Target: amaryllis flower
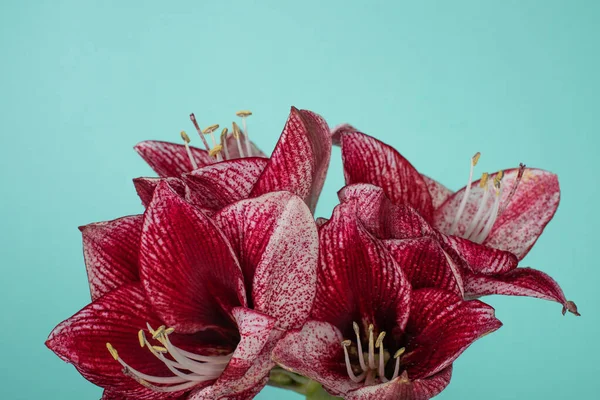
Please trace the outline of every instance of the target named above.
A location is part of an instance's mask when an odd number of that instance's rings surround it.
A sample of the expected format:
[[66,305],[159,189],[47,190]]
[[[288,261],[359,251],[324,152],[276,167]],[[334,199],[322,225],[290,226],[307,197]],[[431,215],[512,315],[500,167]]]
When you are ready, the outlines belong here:
[[[563,314],[567,309],[578,315],[575,304],[567,300],[557,283],[545,273],[529,268],[516,268],[518,263],[528,252],[554,214],[559,202],[560,193],[557,176],[544,170],[521,167],[483,175],[481,180],[473,182],[473,170],[479,158],[479,152],[470,160],[471,168],[467,186],[454,194],[439,183],[421,174],[393,148],[378,140],[362,133],[346,124],[333,131],[334,142],[341,144],[345,178],[348,185],[363,183],[378,186],[393,205],[408,206],[419,214],[424,224],[429,224],[440,233],[437,237],[466,268],[462,278],[467,296],[494,294],[533,296],[563,303]],[[371,207],[385,213],[389,206]]]
[[208,150],[203,150],[189,146],[189,136],[183,132],[184,145],[154,141],[145,141],[134,147],[138,152],[158,174],[161,178],[138,178],[133,181],[144,205],[148,204],[158,181],[165,180],[180,194],[193,204],[204,209],[210,213],[241,199],[258,196],[270,192],[284,190],[302,197],[313,212],[322,189],[329,162],[331,150],[331,139],[326,122],[318,115],[310,111],[292,108],[290,114],[279,140],[270,158],[266,158],[248,139],[248,129],[244,121],[250,112],[237,113],[243,118],[243,130],[235,124],[232,134],[224,130],[219,144],[213,135],[213,148],[209,147],[204,134],[214,135],[216,124],[201,131],[192,113],[192,119]]
[[403,271],[381,242],[368,232],[356,216],[357,202],[349,201],[336,207],[332,218],[319,229],[319,264],[317,293],[310,319],[302,329],[289,332],[275,347],[272,358],[284,368],[317,381],[331,394],[349,399],[429,399],[443,390],[449,383],[454,360],[475,340],[499,328],[501,324],[495,317],[491,307],[477,300],[466,301],[451,291],[433,288],[413,290]]
[[302,199],[287,192],[273,192],[252,199],[242,200],[222,209],[211,218],[179,197],[165,181],[157,186],[145,214],[83,227],[84,251],[93,299],[92,303],[56,327],[45,344],[63,359],[73,364],[85,378],[106,389],[103,399],[188,399],[251,398],[265,385],[273,363],[270,358],[271,348],[286,330],[301,327],[309,315],[315,293],[318,238],[312,215]]

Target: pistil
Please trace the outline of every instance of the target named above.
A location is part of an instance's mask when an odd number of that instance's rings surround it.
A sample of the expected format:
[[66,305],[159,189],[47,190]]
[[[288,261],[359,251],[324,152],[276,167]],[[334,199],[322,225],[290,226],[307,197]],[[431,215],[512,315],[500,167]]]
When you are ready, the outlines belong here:
[[190,118],[202,141],[207,151],[210,151],[210,147],[201,130],[194,114],[195,113],[191,113],[190,116]]

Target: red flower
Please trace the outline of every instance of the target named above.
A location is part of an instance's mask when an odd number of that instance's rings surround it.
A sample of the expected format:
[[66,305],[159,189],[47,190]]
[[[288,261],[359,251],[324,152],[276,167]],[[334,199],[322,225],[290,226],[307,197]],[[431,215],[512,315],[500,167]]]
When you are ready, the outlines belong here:
[[[526,255],[556,211],[560,196],[557,176],[544,170],[524,168],[500,171],[492,176],[484,174],[481,181],[472,182],[473,169],[479,157],[479,152],[471,161],[471,171],[469,183],[466,187],[454,193],[435,181],[421,174],[393,148],[378,140],[357,131],[347,124],[334,129],[333,141],[341,145],[345,178],[348,185],[366,183],[380,187],[385,196],[370,193],[378,199],[378,203],[363,207],[374,210],[371,219],[391,218],[385,214],[394,209],[394,213],[409,214],[418,212],[423,233],[410,238],[425,237],[414,243],[398,243],[397,254],[407,256],[401,248],[418,246],[435,247],[429,240],[439,241],[444,249],[461,268],[460,280],[466,297],[475,297],[492,294],[532,296],[555,301],[563,304],[563,313],[568,310],[578,315],[575,304],[567,300],[557,283],[545,273],[529,268],[517,268],[517,262]],[[374,188],[362,187],[347,192],[355,192],[359,198],[367,195],[363,191],[372,192]],[[389,235],[384,239],[399,239],[399,236]]]
[[[211,152],[219,158],[209,155],[209,151],[188,146],[189,138],[184,134],[185,145],[154,141],[145,141],[134,147],[138,152],[158,174],[162,178],[138,178],[133,181],[144,205],[148,204],[158,181],[166,179],[175,190],[193,204],[204,209],[210,213],[236,201],[250,197],[255,197],[270,192],[284,190],[302,197],[313,213],[322,189],[331,154],[331,139],[326,122],[318,115],[312,112],[292,107],[289,117],[278,142],[270,158],[266,158],[254,145],[247,146],[246,136],[247,130],[241,131],[236,125],[233,133],[225,133],[221,138],[221,144],[216,145],[217,152]],[[212,130],[215,126],[207,128],[206,133]],[[200,136],[206,141],[201,131]]]
[[475,340],[499,328],[501,324],[494,316],[494,309],[478,300],[466,301],[452,291],[432,288],[413,290],[404,272],[380,240],[376,239],[356,217],[356,212],[360,205],[355,201],[349,201],[336,207],[332,218],[319,229],[319,264],[317,293],[310,321],[301,329],[289,332],[275,347],[272,358],[284,368],[320,382],[331,394],[349,399],[429,399],[443,390],[450,380],[453,361]]
[[72,364],[90,381],[106,389],[104,399],[169,399],[173,398],[214,399],[226,396],[237,399],[252,398],[265,384],[273,364],[270,358],[271,348],[287,329],[300,328],[308,317],[315,293],[317,254],[317,233],[310,211],[300,198],[286,192],[275,192],[235,203],[222,209],[211,218],[184,201],[165,183],[159,183],[144,215],[130,217],[83,227],[84,251],[93,302],[56,327],[45,344],[63,359]]

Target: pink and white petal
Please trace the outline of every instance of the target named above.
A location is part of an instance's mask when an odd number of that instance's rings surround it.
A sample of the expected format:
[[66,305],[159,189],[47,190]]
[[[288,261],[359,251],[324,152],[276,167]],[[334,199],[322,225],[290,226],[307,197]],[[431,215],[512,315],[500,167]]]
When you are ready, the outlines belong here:
[[[144,141],[133,147],[138,153],[160,177],[179,177],[182,173],[190,172],[194,169],[188,155],[184,145],[169,142],[157,141]],[[209,165],[214,163],[214,158],[210,157],[206,151],[190,146],[191,151],[198,167]]]
[[433,209],[432,200],[427,185],[417,170],[402,156],[392,147],[374,138],[359,132],[343,133],[341,138],[342,148],[342,154],[346,184],[363,183],[368,183],[382,188],[387,196],[395,205],[408,205],[416,209],[429,222],[433,216]]
[[186,188],[183,182],[181,179],[172,177],[162,178],[144,177],[141,177],[133,179],[134,186],[138,195],[142,201],[143,206],[147,208],[151,201],[156,187],[162,181],[167,182],[172,189],[181,197],[185,197]]
[[330,221],[321,227],[319,234],[320,251],[316,298],[311,315],[314,319],[330,322],[345,332],[346,328],[351,332],[352,321],[366,322],[362,325],[373,323],[378,330],[393,331],[396,336],[404,329],[408,316],[410,300],[411,286],[401,269],[381,242],[368,233],[356,217],[356,202],[348,202],[337,206]]
[[341,343],[344,338],[338,329],[329,323],[316,321],[308,321],[301,330],[291,330],[278,342],[272,353],[272,359],[285,369],[321,383],[326,390],[335,396],[343,396],[347,393],[362,386],[362,384],[351,381],[347,374],[343,350]]
[[345,397],[348,400],[428,400],[434,397],[443,391],[448,385],[450,381],[452,373],[452,365],[434,375],[423,379],[409,380],[406,371],[395,379],[386,383],[364,387],[351,392]]
[[506,273],[493,276],[473,274],[466,274],[464,278],[465,284],[465,297],[472,298],[494,294],[533,297],[557,302],[563,305],[563,315],[567,310],[579,316],[577,308],[572,301],[568,301],[559,285],[548,275],[541,271],[530,268],[518,268]]
[[449,189],[442,184],[431,178],[427,176],[422,174],[421,176],[425,183],[431,196],[432,200],[433,208],[436,209],[441,205],[454,193]]
[[460,269],[447,254],[446,254],[437,241],[430,237],[423,237],[414,239],[394,239],[384,240],[384,244],[398,264],[410,282],[413,289],[430,288],[435,288],[447,290],[453,292],[462,297],[464,293],[462,278]]
[[[247,152],[245,135],[242,132],[240,135],[240,146],[243,152],[243,157],[240,156],[239,148],[236,140],[231,133],[228,135],[226,140],[227,148],[228,160],[236,159],[246,157],[262,157],[267,158],[264,152],[263,152],[251,141],[251,155],[246,154]],[[223,150],[222,154],[226,153]]]
[[82,233],[84,258],[90,287],[91,299],[95,300],[105,294],[127,283],[139,281],[139,266],[138,259],[143,216],[139,215],[125,217],[110,221],[94,223],[79,227]]
[[421,289],[413,292],[410,318],[406,329],[409,339],[406,345],[407,352],[402,361],[407,368],[408,374],[411,379],[419,379],[431,376],[450,366],[459,355],[477,339],[496,330],[502,326],[501,322],[495,318],[494,309],[488,305],[476,300],[466,301],[453,293],[436,289]]
[[376,237],[383,239],[398,239],[415,238],[434,234],[434,231],[424,218],[415,210],[411,207],[403,205],[394,205],[385,194],[383,188],[369,184],[358,183],[346,186],[338,192],[338,197],[342,203],[351,201],[355,201],[358,205],[356,208],[357,214],[363,225]]
[[193,392],[190,396],[190,400],[208,400],[225,398],[240,398],[261,389],[267,382],[269,373],[274,364],[270,356],[273,349],[282,332],[275,328],[276,319],[262,313],[247,308],[239,307],[232,310],[240,333],[241,339],[229,363],[221,375],[213,385]]
[[239,200],[247,198],[258,178],[267,164],[267,159],[255,157],[251,158],[244,158],[221,162],[200,168],[188,174],[184,174],[183,178],[187,186],[186,199],[193,204],[203,208],[214,210],[218,210]]
[[505,273],[516,268],[519,263],[515,255],[509,252],[497,249],[484,245],[478,244],[469,240],[454,236],[440,235],[440,239],[446,246],[446,250],[457,256],[470,271],[483,274],[494,274]]
[[252,192],[252,197],[275,191],[288,191],[303,198],[313,213],[322,189],[330,158],[332,145],[328,126],[322,117],[310,111],[297,109],[292,107],[290,114],[279,140],[272,154],[266,167],[261,175]]
[[120,358],[137,370],[153,376],[170,376],[168,369],[146,349],[140,347],[138,341],[138,330],[146,328],[146,322],[157,327],[163,323],[152,310],[139,283],[131,283],[114,290],[87,306],[70,318],[58,325],[49,336],[45,344],[63,360],[74,365],[84,377],[93,383],[114,392],[121,393],[135,399],[167,399],[168,395],[151,391],[123,373],[123,366],[112,358],[105,344],[110,342],[118,352]]
[[[517,184],[519,169],[513,169],[505,170],[502,185],[503,189],[500,200],[500,210],[504,209],[498,217],[483,244],[513,253],[520,260],[526,255],[556,211],[560,198],[560,189],[556,175],[543,170],[526,168],[521,181]],[[436,228],[448,234],[463,197],[465,187],[448,198],[435,212],[434,221]],[[454,235],[463,236],[477,212],[484,191],[479,186],[479,180],[472,184],[472,189]],[[486,206],[490,209],[494,199],[494,195],[489,195]],[[512,198],[510,196],[514,185],[517,185]]]
[[246,304],[243,276],[232,249],[223,234],[205,214],[183,200],[165,183],[161,182],[156,189],[153,199],[145,213],[141,239],[140,264],[140,277],[148,298],[157,312],[167,324],[182,333],[191,333],[208,329],[232,329],[233,323],[230,314],[232,308]]
[[318,236],[316,226],[310,211],[302,199],[288,192],[271,192],[257,198],[240,201],[227,207],[216,214],[214,220],[229,240],[239,260],[244,276],[247,293],[252,295],[254,309],[276,318],[280,327],[284,329],[296,328],[302,325],[308,317],[312,306],[316,290],[318,251]]

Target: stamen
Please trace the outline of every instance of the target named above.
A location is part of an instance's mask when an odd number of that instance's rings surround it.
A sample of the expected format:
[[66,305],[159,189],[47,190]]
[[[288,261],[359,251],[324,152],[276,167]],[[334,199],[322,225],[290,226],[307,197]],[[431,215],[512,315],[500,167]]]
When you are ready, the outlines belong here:
[[202,140],[205,147],[207,151],[210,151],[210,147],[202,132],[196,119],[194,113],[190,113],[190,118],[194,126]]
[[392,380],[397,378],[399,374],[400,360],[400,358],[405,351],[405,349],[406,348],[402,347],[394,354],[394,359],[396,359],[396,362],[393,375]]
[[217,161],[222,161],[221,155],[220,154],[223,148],[223,146],[219,144],[209,151],[209,155],[212,157],[216,157],[217,159]]
[[348,375],[353,382],[357,383],[361,382],[364,378],[365,374],[365,372],[363,372],[358,376],[355,375],[350,361],[348,350],[347,348],[351,345],[351,341],[349,340],[345,340],[341,343],[344,351],[345,361],[346,366]]
[[224,157],[226,160],[229,159],[229,153],[227,145],[227,138],[228,130],[225,126],[222,131],[220,137],[220,142],[221,146],[223,146],[224,153]]
[[479,233],[481,231],[481,227],[474,229],[480,225],[480,219],[482,215],[487,204],[487,200],[489,196],[488,183],[489,174],[483,172],[479,187],[484,189],[484,194],[480,200],[479,205],[477,211],[475,215],[472,219],[463,237],[469,239],[473,232]]
[[487,219],[487,222],[484,227],[480,234],[476,237],[474,241],[478,243],[482,243],[486,239],[490,232],[496,220],[498,215],[499,207],[502,191],[501,180],[503,176],[503,172],[501,171],[496,174],[496,176],[494,179],[495,193],[496,197],[492,208]]
[[379,366],[378,373],[381,381],[385,383],[385,382],[389,382],[385,376],[385,356],[384,351],[383,340],[385,336],[385,332],[381,332],[377,339],[376,343],[376,347],[380,348],[379,349]]
[[166,328],[166,326],[165,325],[161,325],[157,330],[152,333],[152,337],[153,339],[157,339],[158,337],[162,335]]
[[216,154],[217,161],[222,161],[222,159],[220,155],[220,150],[215,152],[216,147],[218,146],[214,135],[214,131],[220,127],[217,123],[206,128],[203,132],[206,136],[206,134],[210,134],[212,141],[213,145],[213,149],[209,150],[209,155],[211,155],[211,157],[215,157]]
[[189,158],[192,166],[194,170],[198,168],[197,164],[194,158],[190,148],[189,146],[190,140],[189,136],[187,135],[185,131],[181,131],[180,133],[182,138],[183,139],[186,151]]
[[106,343],[106,346],[112,357],[116,360],[120,359],[117,351],[110,343]]
[[502,214],[508,206],[517,189],[518,186],[524,174],[526,167],[526,165],[520,162],[519,169],[517,176],[509,194],[506,199],[499,211],[498,216],[502,215]]
[[246,123],[246,118],[251,115],[252,115],[252,112],[248,110],[237,111],[236,115],[242,118],[242,125],[246,140],[246,144],[247,156],[250,157],[252,156],[250,139],[249,138],[248,131]]
[[241,158],[245,157],[243,152],[241,143],[240,138],[240,130],[238,125],[234,122],[232,122],[233,132],[233,136],[237,143],[238,150],[239,154],[240,159]]
[[357,340],[357,346],[359,361],[362,370],[366,372],[367,368],[364,358],[361,341],[360,336],[360,330],[359,325],[355,322],[353,322],[353,329],[355,333]]
[[139,344],[141,345],[139,346],[143,348],[145,345],[146,340],[144,331],[143,330],[139,330],[138,334]]
[[465,208],[469,194],[470,194],[474,168],[479,160],[481,155],[478,151],[471,159],[470,173],[468,183],[465,189],[465,191],[457,213],[456,214],[452,225],[449,232],[450,235],[454,234],[458,225],[461,216]]
[[371,369],[375,368],[375,364],[374,345],[374,334],[373,332],[374,328],[373,324],[370,324],[368,328],[369,334],[369,354],[368,352],[369,368]]

